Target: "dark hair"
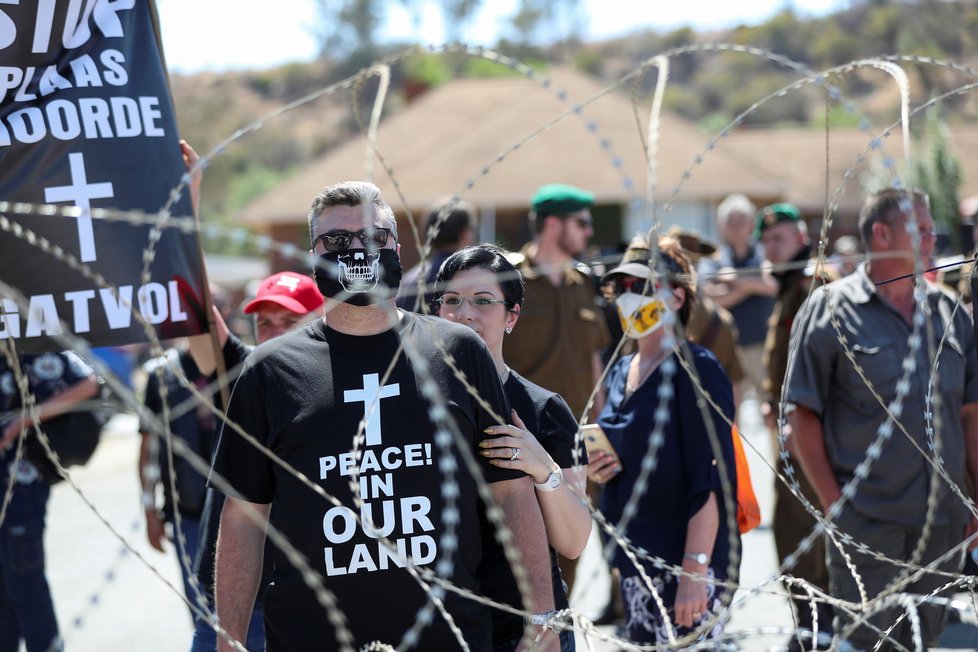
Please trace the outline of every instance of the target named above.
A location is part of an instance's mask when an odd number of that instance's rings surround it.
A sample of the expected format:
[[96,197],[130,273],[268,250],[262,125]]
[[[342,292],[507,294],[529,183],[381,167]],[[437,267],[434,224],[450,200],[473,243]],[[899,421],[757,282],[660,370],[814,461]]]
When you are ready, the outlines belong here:
[[392,209],[381,196],[379,188],[372,183],[360,181],[347,181],[325,187],[312,202],[311,208],[308,218],[310,242],[316,237],[316,223],[320,215],[329,208],[336,206],[347,206],[354,207],[372,204],[381,218],[387,221],[394,238],[398,239],[397,225]]
[[535,235],[539,235],[543,230],[545,226],[547,218],[551,217],[563,222],[573,213],[562,214],[551,211],[544,213],[538,213],[531,210],[528,214],[528,220],[531,230]]
[[484,269],[491,272],[495,275],[500,286],[507,309],[512,310],[517,305],[522,305],[525,293],[525,284],[519,271],[506,257],[509,252],[504,249],[488,244],[480,244],[463,249],[449,256],[442,264],[435,279],[435,298],[440,298],[449,282],[457,273],[472,269]]
[[858,228],[864,251],[869,252],[872,239],[873,225],[877,223],[892,224],[895,217],[902,212],[902,204],[909,201],[913,206],[920,205],[929,207],[929,196],[921,190],[913,189],[905,189],[889,188],[869,195],[859,214]]
[[534,235],[539,235],[543,230],[546,216],[539,216],[536,212],[531,210],[528,214],[528,222],[531,230]]
[[678,273],[670,268],[669,280],[671,287],[684,289],[685,297],[683,304],[678,311],[678,316],[683,327],[687,326],[694,306],[698,299],[696,289],[695,271],[677,239],[669,235],[658,238],[658,248],[660,253],[667,261],[667,267],[682,270]]
[[[461,199],[448,197],[438,200],[429,207],[426,223],[426,231],[431,240],[432,247],[443,248],[457,246],[461,241],[462,235],[468,230],[474,230],[477,226],[474,207],[468,202]],[[434,235],[430,235],[433,227],[437,228]]]

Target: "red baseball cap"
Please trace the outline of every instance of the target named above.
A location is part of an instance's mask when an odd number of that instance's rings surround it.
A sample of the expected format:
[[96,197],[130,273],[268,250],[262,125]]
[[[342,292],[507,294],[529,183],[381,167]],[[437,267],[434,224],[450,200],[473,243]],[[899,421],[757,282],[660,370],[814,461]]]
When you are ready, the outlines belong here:
[[243,313],[251,313],[256,311],[260,304],[268,302],[277,304],[295,313],[302,315],[309,313],[323,306],[324,300],[315,282],[309,276],[293,272],[280,272],[269,277],[262,281],[254,298],[243,307]]

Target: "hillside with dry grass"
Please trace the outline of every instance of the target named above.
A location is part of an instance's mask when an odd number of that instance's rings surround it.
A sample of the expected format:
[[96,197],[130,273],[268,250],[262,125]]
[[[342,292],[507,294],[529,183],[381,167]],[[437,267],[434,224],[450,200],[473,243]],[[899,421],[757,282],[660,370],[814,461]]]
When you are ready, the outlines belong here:
[[[855,0],[845,10],[820,18],[803,18],[788,8],[761,24],[704,34],[688,28],[664,32],[645,31],[599,43],[561,43],[541,48],[500,42],[499,51],[544,70],[552,63],[569,63],[610,83],[654,56],[681,48],[700,50],[671,57],[665,106],[699,125],[706,132],[717,132],[759,100],[798,80],[803,74],[761,55],[712,50],[704,44],[721,42],[759,48],[787,57],[810,70],[826,70],[860,59],[896,54],[921,56],[955,63],[957,67],[905,62],[899,64],[908,73],[914,105],[974,81],[978,74],[970,68],[978,58],[978,0],[922,0],[902,2]],[[238,210],[305,164],[360,131],[354,110],[368,111],[377,84],[367,84],[356,93],[345,91],[322,97],[267,122],[228,147],[206,170],[202,219],[230,224]],[[181,135],[203,153],[262,118],[347,76],[353,68],[350,61],[320,61],[255,71],[172,76],[171,83]],[[876,124],[889,124],[900,115],[897,85],[879,70],[863,69],[857,72],[829,77],[851,105],[829,100],[824,89],[813,85],[765,103],[738,122],[737,128],[853,126],[863,115]],[[461,76],[516,74],[500,66],[468,57],[418,54],[393,67],[386,114],[396,112],[410,94]],[[939,109],[942,120],[953,123],[978,119],[978,96],[967,91],[943,99]],[[657,71],[653,67],[623,90],[645,101],[655,86]],[[382,55],[402,48],[390,46]]]

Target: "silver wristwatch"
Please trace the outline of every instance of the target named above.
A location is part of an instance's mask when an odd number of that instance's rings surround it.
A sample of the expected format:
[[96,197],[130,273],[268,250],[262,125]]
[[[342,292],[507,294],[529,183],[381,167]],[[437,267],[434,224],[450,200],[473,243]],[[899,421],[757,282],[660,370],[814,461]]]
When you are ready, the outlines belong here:
[[690,553],[686,552],[688,553],[684,553],[684,558],[687,558],[693,560],[697,563],[703,565],[708,565],[710,561],[710,556],[702,552],[698,553]]
[[533,483],[536,490],[543,492],[550,492],[554,491],[560,487],[563,481],[563,477],[562,470],[558,467],[553,471],[543,483]]

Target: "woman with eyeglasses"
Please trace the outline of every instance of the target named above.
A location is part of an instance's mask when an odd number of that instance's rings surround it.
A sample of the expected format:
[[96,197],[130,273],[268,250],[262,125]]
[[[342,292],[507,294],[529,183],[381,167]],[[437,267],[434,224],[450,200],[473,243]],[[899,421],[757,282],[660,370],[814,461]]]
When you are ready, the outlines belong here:
[[[481,336],[491,353],[511,407],[512,425],[492,428],[488,432],[493,438],[483,440],[481,454],[496,466],[521,470],[533,478],[550,545],[555,607],[559,611],[568,607],[566,589],[561,579],[556,552],[570,558],[577,558],[585,547],[591,528],[590,514],[583,498],[585,452],[581,446],[576,459],[574,453],[577,422],[561,396],[533,384],[507,367],[502,355],[503,339],[516,326],[524,296],[524,283],[518,270],[507,260],[505,251],[490,245],[477,245],[457,252],[444,261],[436,278],[435,308],[441,317],[468,326]],[[521,618],[493,609],[494,648],[497,652],[515,650],[524,631],[524,623]],[[499,585],[482,587],[486,594],[511,605],[519,606],[520,602],[512,576],[495,578]],[[560,633],[561,652],[574,650],[574,632],[568,629]]]
[[[718,636],[723,626],[722,607],[733,595],[717,582],[737,579],[728,575],[733,545],[739,549],[739,534],[734,523],[733,541],[723,493],[736,497],[735,464],[731,432],[734,408],[731,384],[720,364],[709,350],[677,337],[676,322],[685,327],[696,298],[692,267],[674,238],[664,237],[653,252],[645,241],[633,241],[619,266],[604,275],[605,293],[615,301],[625,336],[636,340],[637,352],[614,362],[605,379],[606,403],[597,421],[622,462],[601,451],[592,454],[587,476],[603,486],[600,508],[610,524],[618,528],[632,550],[643,549],[647,556],[638,558],[641,570],[626,555],[621,543],[617,544],[610,564],[618,570],[626,613],[626,635],[631,641],[675,647]],[[701,400],[701,392],[682,363],[691,359],[697,381],[717,407]],[[648,556],[660,558],[681,573],[657,566]],[[667,614],[658,608],[660,598]]]

